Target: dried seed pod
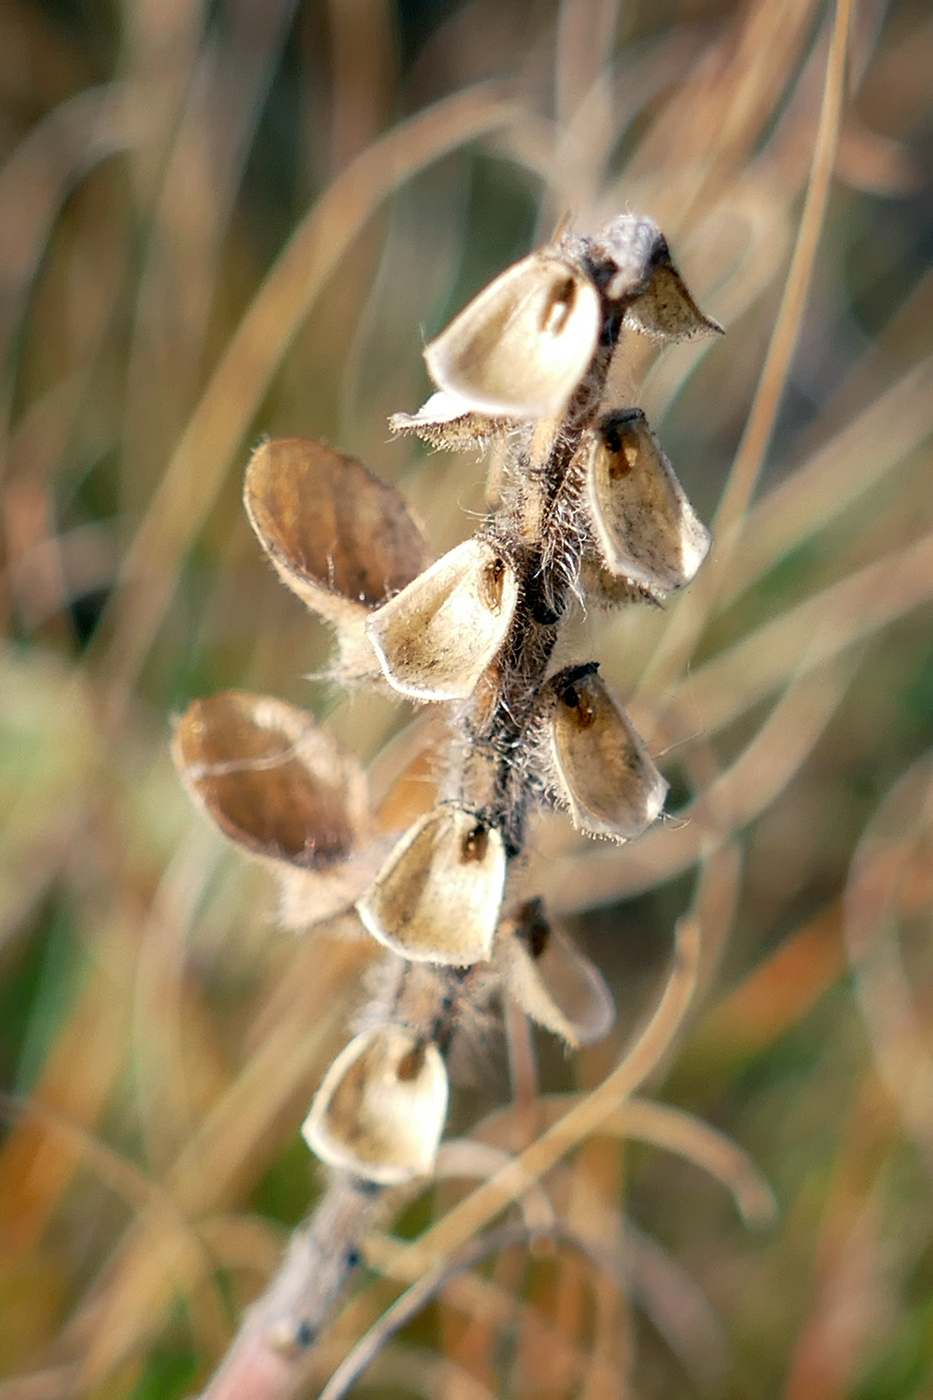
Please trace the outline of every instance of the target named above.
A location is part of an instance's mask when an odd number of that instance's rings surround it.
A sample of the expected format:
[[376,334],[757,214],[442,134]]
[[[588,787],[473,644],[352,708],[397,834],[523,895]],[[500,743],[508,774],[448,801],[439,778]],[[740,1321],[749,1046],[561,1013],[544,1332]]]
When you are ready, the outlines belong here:
[[502,922],[497,936],[496,955],[508,992],[527,1016],[562,1038],[573,1048],[593,1043],[607,1035],[615,1020],[616,1010],[613,996],[600,972],[563,931],[552,926],[544,915],[542,900],[534,899],[523,904]]
[[362,679],[376,673],[371,651],[362,634],[366,613],[413,580],[430,561],[430,551],[400,492],[368,471],[360,462],[313,441],[282,439],[262,443],[252,455],[245,475],[244,502],[252,527],[283,581],[309,606],[337,629],[342,673],[346,679]]
[[501,646],[511,621],[519,592],[515,571],[486,543],[472,538],[450,551],[400,593],[369,616],[365,629],[390,685],[403,694],[427,701],[467,698]]
[[459,450],[484,449],[491,440],[506,433],[512,425],[509,419],[475,412],[467,402],[453,395],[438,391],[432,395],[414,416],[398,412],[389,418],[390,429],[395,435],[415,434],[436,449]]
[[308,1145],[322,1161],[384,1186],[400,1184],[432,1172],[447,1113],[448,1079],[443,1059],[436,1046],[395,1025],[363,1031],[338,1055],[325,1076],[301,1131]]
[[663,607],[665,595],[662,591],[643,582],[609,571],[598,557],[587,555],[580,560],[579,585],[588,602],[606,608],[611,608],[634,603],[645,603],[658,607]]
[[173,752],[177,767],[190,791],[225,836],[247,854],[270,867],[280,883],[280,919],[285,926],[297,931],[350,907],[371,879],[382,849],[375,839],[366,778],[357,761],[302,711],[271,698],[233,691],[193,702],[175,724]]
[[409,960],[464,966],[489,958],[499,915],[506,873],[506,857],[501,834],[464,809],[448,805],[436,807],[409,830],[394,849],[367,893],[356,904],[365,926],[382,944]]
[[595,286],[577,267],[556,252],[538,252],[511,266],[482,291],[424,351],[428,370],[437,386],[480,412],[528,418],[554,415],[561,411],[583,377],[596,348],[600,322],[600,301]]
[[599,678],[595,662],[558,672],[549,682],[543,698],[547,754],[555,796],[569,807],[575,827],[586,834],[623,841],[640,835],[661,813],[668,787],[628,717]]
[[654,221],[641,216],[625,215],[613,222],[602,236],[596,250],[607,258],[614,270],[610,273],[605,289],[608,298],[626,302],[626,323],[634,329],[663,340],[683,340],[706,334],[722,334],[723,328],[699,309],[672,261],[667,243]]
[[346,861],[372,830],[366,778],[358,762],[304,712],[275,699],[238,691],[230,691],[193,702],[175,722],[173,757],[187,786],[225,836],[252,855],[312,871],[321,871]]
[[711,537],[694,512],[641,409],[632,409],[606,416],[593,433],[587,470],[587,495],[592,526],[605,563],[611,571],[666,593],[677,591],[692,580],[709,550]]

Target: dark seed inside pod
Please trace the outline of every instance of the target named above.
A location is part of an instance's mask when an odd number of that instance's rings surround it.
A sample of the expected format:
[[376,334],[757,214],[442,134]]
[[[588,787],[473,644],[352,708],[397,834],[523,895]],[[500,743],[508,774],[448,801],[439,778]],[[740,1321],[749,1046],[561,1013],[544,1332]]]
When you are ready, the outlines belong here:
[[592,713],[589,706],[582,703],[575,683],[598,672],[599,664],[595,662],[589,662],[567,671],[561,678],[559,697],[562,703],[570,709],[580,711],[580,727],[586,727],[592,721]]
[[483,569],[482,582],[482,601],[490,611],[497,613],[501,611],[503,596],[503,584],[505,573],[505,563],[500,558],[496,558]]
[[565,283],[554,286],[549,300],[543,308],[541,322],[541,331],[558,336],[564,328],[576,299],[576,281],[572,278],[568,278]]
[[637,407],[615,413],[602,427],[603,441],[611,454],[615,455],[623,452],[623,447],[628,445],[624,473],[634,465],[634,458],[628,454],[633,451],[637,456],[638,442],[634,433],[627,430],[645,421],[645,416],[642,410]]
[[481,824],[477,824],[463,839],[461,847],[461,862],[465,864],[473,862],[481,862],[486,854],[488,843],[488,829]]
[[518,934],[524,939],[533,958],[537,961],[543,954],[551,939],[551,927],[544,913],[544,904],[540,896],[526,901],[517,907],[511,917],[510,921]]
[[558,622],[563,612],[563,606],[555,607],[553,600],[549,598],[538,577],[534,576],[525,583],[525,598],[535,622],[545,626],[551,626]]
[[617,426],[613,426],[606,435],[605,440],[612,458],[609,468],[610,477],[615,480],[627,476],[636,466],[639,454],[639,442],[635,433],[622,430]]
[[396,1071],[397,1079],[403,1082],[410,1082],[416,1079],[424,1065],[426,1050],[424,1042],[419,1042],[405,1055],[399,1060]]

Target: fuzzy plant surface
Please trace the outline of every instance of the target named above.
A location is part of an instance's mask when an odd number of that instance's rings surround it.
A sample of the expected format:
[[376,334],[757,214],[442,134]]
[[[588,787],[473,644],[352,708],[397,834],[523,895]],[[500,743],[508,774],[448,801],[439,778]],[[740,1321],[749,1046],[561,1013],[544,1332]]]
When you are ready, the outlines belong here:
[[[176,724],[175,759],[191,792],[223,833],[280,875],[282,920],[312,938],[372,936],[384,950],[354,1034],[325,1073],[302,1133],[329,1175],[329,1184],[269,1289],[251,1311],[206,1397],[281,1397],[293,1393],[364,1255],[368,1235],[400,1199],[443,1167],[451,1059],[497,1007],[512,1005],[575,1048],[603,1038],[615,1018],[612,997],[599,971],[552,920],[538,891],[527,888],[526,854],[536,810],[557,807],[587,837],[620,843],[635,839],[662,815],[668,786],[618,699],[600,677],[598,659],[573,654],[572,623],[582,610],[660,603],[692,581],[711,544],[640,407],[614,399],[608,379],[618,345],[629,334],[671,342],[722,331],[695,305],[653,220],[625,213],[593,237],[569,233],[502,272],[424,352],[437,391],[417,413],[392,418],[394,432],[417,434],[435,447],[492,450],[487,513],[471,537],[436,561],[400,493],[330,446],[293,439],[262,442],[248,465],[244,502],[253,528],[282,580],[336,631],[332,678],[347,687],[383,689],[434,709],[429,804],[400,835],[380,826],[359,762],[305,713],[276,700],[235,690],[193,703]],[[401,1313],[406,1317],[459,1269],[508,1242],[494,1231],[438,1263]],[[365,1346],[329,1380],[328,1398],[343,1393],[372,1354]],[[526,1207],[515,1240],[562,1235],[559,1219],[532,1220]],[[467,1169],[521,1199],[523,1189],[506,1186],[477,1148]],[[695,929],[683,929],[680,963],[695,957]],[[688,980],[681,966],[665,995],[683,998]],[[625,1098],[618,1085],[602,1106],[603,1118]],[[401,1322],[377,1328],[377,1345]]]

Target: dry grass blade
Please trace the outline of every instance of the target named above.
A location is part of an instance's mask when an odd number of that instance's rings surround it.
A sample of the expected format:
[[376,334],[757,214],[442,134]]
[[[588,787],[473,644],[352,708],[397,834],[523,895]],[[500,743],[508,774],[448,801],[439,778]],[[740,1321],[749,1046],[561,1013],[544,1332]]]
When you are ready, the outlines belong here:
[[838,144],[846,85],[846,69],[851,20],[851,0],[839,0],[835,3],[822,102],[807,193],[793,255],[766,360],[741,443],[717,513],[716,528],[724,535],[744,515],[752,496],[772,432],[797,340],[825,215]]
[[842,116],[851,11],[851,0],[836,0],[821,109],[807,194],[782,300],[756,394],[717,515],[716,528],[720,541],[719,551],[694,593],[679,609],[654,656],[643,683],[658,691],[682,670],[691,655],[715,599],[734,544],[730,533],[746,512],[767,451],[798,335],[826,210]]
[[211,507],[229,465],[265,395],[281,359],[335,266],[382,200],[416,172],[449,151],[516,119],[517,109],[486,87],[446,98],[396,128],[357,156],[298,226],[240,324],[171,457],[154,498],[123,562],[122,583],[111,621],[104,668],[115,717],[119,714],[172,597],[179,565]]
[[694,1382],[706,1394],[716,1396],[722,1393],[730,1365],[729,1350],[722,1326],[709,1301],[693,1280],[656,1241],[629,1223],[626,1232],[626,1245],[630,1258],[633,1293]]
[[[801,676],[883,629],[914,608],[928,602],[933,592],[933,536],[926,536],[910,545],[904,546],[825,589],[767,623],[692,673],[672,702],[673,709],[683,706],[685,730],[700,716],[704,727],[714,734],[789,681],[792,675]],[[681,728],[673,714],[668,716],[677,730]]]
[[504,1226],[465,1245],[457,1255],[439,1263],[422,1275],[382,1316],[374,1327],[360,1339],[350,1354],[336,1369],[321,1392],[319,1400],[341,1400],[379,1352],[397,1331],[409,1322],[451,1278],[474,1267],[490,1255],[515,1245],[527,1244],[529,1238],[526,1225]]
[[604,1130],[640,1140],[676,1153],[708,1172],[729,1190],[745,1223],[753,1228],[765,1228],[775,1225],[777,1218],[777,1204],[772,1190],[749,1156],[726,1137],[691,1115],[666,1105],[632,1097],[604,1123]]
[[[665,1104],[633,1095],[623,1104],[609,1113],[599,1127],[598,1134],[639,1141],[677,1154],[711,1175],[729,1191],[744,1222],[751,1228],[762,1229],[775,1225],[777,1218],[777,1204],[772,1190],[750,1157],[728,1138],[693,1115]],[[536,1105],[539,1124],[547,1127],[581,1099],[579,1095],[541,1096]],[[500,1129],[518,1116],[520,1110],[511,1108],[486,1120],[483,1127],[487,1133],[494,1125]],[[463,1145],[465,1160],[469,1160],[467,1146],[476,1148],[478,1155],[490,1151],[486,1144],[471,1143]],[[523,1211],[531,1200],[522,1200]],[[492,1149],[496,1157],[500,1149]]]
[[[725,577],[720,604],[725,605],[772,568],[793,549],[838,517],[847,507],[899,465],[933,432],[933,359],[927,358],[906,374],[834,436],[784,482],[775,488],[753,509]],[[864,451],[864,444],[871,443],[872,451]]]
[[927,862],[933,809],[933,766],[928,755],[911,769],[888,795],[856,850],[844,901],[846,944],[855,979],[855,988],[878,1070],[901,1115],[904,1127],[922,1151],[928,1171],[933,1171],[933,1056],[929,1051],[926,1023],[911,984],[898,938],[905,892],[910,888],[912,869]]
[[[84,90],[55,109],[33,129],[0,172],[0,265],[4,269],[0,278],[0,361],[9,375],[8,358],[18,316],[22,312],[61,206],[76,185],[97,163],[138,143],[146,129],[145,112],[131,88],[115,84]],[[27,188],[31,197],[26,211],[20,194]]]

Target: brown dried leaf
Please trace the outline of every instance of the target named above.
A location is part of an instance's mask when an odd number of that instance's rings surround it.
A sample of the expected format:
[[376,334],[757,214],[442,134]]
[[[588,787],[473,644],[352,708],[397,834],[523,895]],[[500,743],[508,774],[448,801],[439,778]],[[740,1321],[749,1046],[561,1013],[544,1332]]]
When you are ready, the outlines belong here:
[[340,606],[348,601],[370,609],[414,580],[432,557],[421,531],[396,488],[373,475],[362,463],[314,441],[282,438],[262,443],[251,456],[246,475],[243,500],[254,530],[283,580],[311,607],[330,620],[344,616]]
[[188,787],[226,837],[256,856],[319,873],[347,861],[370,828],[366,779],[358,763],[302,711],[277,700],[236,690],[193,702],[176,722],[173,750],[176,764]]

